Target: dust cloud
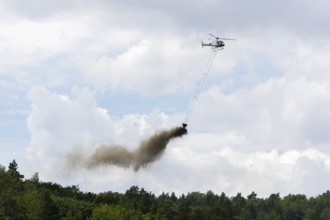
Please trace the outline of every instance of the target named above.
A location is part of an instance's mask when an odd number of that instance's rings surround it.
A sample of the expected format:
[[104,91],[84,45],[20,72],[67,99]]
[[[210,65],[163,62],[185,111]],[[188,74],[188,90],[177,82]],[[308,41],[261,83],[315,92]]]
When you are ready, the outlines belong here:
[[167,145],[171,139],[183,136],[183,135],[187,134],[186,128],[180,127],[176,127],[168,130],[157,132],[146,140],[142,141],[138,148],[134,151],[127,150],[124,146],[116,145],[102,145],[98,147],[95,151],[87,160],[85,165],[89,168],[93,168],[104,165],[114,165],[122,167],[128,168],[132,166],[135,171],[137,171],[142,167],[144,167],[160,158],[166,148]]

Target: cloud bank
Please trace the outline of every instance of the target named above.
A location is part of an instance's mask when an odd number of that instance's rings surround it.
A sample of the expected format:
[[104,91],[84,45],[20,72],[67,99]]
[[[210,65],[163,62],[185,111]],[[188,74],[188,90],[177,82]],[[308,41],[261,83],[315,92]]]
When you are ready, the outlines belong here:
[[[31,162],[45,180],[57,180],[67,183],[78,180],[84,190],[102,191],[107,185],[112,184],[120,191],[134,184],[142,185],[155,192],[170,191],[181,193],[196,190],[201,191],[212,190],[218,192],[223,191],[231,195],[240,192],[247,194],[257,190],[259,195],[266,196],[270,193],[279,192],[283,194],[294,193],[306,193],[311,195],[327,189],[327,178],[330,167],[330,158],[327,146],[329,141],[327,137],[315,140],[312,135],[318,124],[313,125],[307,116],[312,113],[315,107],[324,103],[323,97],[329,97],[327,90],[317,89],[311,84],[310,91],[318,91],[307,100],[313,101],[313,105],[306,103],[305,94],[299,100],[293,92],[303,84],[305,88],[309,83],[304,81],[293,83],[281,80],[268,82],[263,86],[230,95],[215,96],[220,90],[209,89],[203,96],[191,122],[193,126],[200,126],[201,132],[192,131],[189,135],[170,143],[163,155],[164,148],[150,154],[152,161],[162,154],[162,158],[152,165],[135,173],[129,169],[123,168],[131,165],[137,169],[149,162],[142,156],[146,145],[142,142],[140,149],[136,151],[136,144],[151,135],[156,130],[180,121],[171,121],[171,116],[158,112],[148,115],[134,115],[117,120],[112,119],[106,110],[98,106],[94,93],[88,89],[73,89],[69,96],[53,93],[42,87],[34,87],[29,94],[32,105],[32,111],[29,117],[28,123],[32,138],[29,150]],[[296,98],[280,94],[275,88],[282,87],[281,92],[286,93],[286,84],[288,84],[288,93]],[[323,114],[313,116],[314,120],[327,120]],[[113,153],[123,156],[120,161],[113,157]],[[204,106],[209,106],[212,102],[214,107],[208,108],[206,116]],[[98,166],[103,164],[117,164],[120,166]],[[272,94],[276,94],[272,101],[267,98]],[[82,166],[80,161],[87,161],[87,166]],[[300,109],[300,114],[296,115],[292,112],[298,112],[296,108]],[[311,179],[315,180],[315,185],[311,186]],[[134,153],[139,160],[132,159]],[[68,159],[72,167],[68,170]],[[277,114],[277,118],[269,118]],[[225,110],[219,106],[226,106]],[[108,173],[104,177],[101,173]]]

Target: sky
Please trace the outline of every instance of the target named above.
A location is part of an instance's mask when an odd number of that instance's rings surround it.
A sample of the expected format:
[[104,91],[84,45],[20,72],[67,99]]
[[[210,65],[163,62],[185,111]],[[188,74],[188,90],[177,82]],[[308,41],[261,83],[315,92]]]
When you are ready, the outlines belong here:
[[[139,1],[85,0],[59,1],[42,0],[10,1],[0,0],[0,165],[7,166],[14,158],[22,174],[29,179],[37,171],[42,181],[51,181],[66,185],[79,185],[81,191],[101,192],[106,191],[124,192],[133,184],[155,193],[174,192],[178,195],[193,191],[223,193],[233,197],[239,192],[246,196],[253,191],[259,196],[266,197],[273,193],[278,193],[282,196],[300,193],[310,196],[315,196],[329,190],[330,180],[330,49],[329,39],[330,35],[330,2],[325,0],[306,1],[266,1],[258,0],[246,1],[230,0],[157,1],[143,0]],[[141,141],[158,131],[181,125],[210,52],[209,48],[201,48],[201,41],[210,42],[209,33],[222,37],[235,38],[237,41],[226,41],[225,49],[218,52],[192,114],[188,126],[188,135],[171,141],[161,158],[151,165],[136,172],[132,169],[113,166],[102,166],[90,169],[68,165],[68,156],[78,152],[82,155],[91,154],[100,144],[121,144],[134,151]]]

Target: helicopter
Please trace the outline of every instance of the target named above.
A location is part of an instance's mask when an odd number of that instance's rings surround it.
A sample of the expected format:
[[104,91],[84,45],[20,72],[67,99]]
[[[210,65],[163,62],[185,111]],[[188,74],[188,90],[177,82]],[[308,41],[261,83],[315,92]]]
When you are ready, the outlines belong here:
[[200,43],[202,43],[202,47],[207,46],[213,47],[212,48],[212,49],[217,50],[221,49],[222,50],[225,45],[225,43],[221,40],[236,40],[234,39],[226,38],[222,38],[212,35],[214,34],[208,34],[211,36],[216,39],[213,42],[209,43],[203,43],[203,41]]

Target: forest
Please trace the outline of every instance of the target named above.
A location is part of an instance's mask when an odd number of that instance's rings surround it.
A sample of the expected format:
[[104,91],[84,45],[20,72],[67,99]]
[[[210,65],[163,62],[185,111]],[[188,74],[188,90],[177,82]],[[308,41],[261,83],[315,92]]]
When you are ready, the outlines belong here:
[[268,198],[259,198],[255,192],[245,197],[240,193],[230,198],[223,193],[219,196],[211,191],[203,192],[192,192],[178,196],[173,193],[164,192],[158,196],[137,186],[132,186],[123,193],[109,191],[100,193],[84,192],[80,191],[79,186],[62,186],[56,183],[40,181],[37,173],[27,180],[18,170],[18,165],[14,159],[7,167],[0,165],[0,220],[19,219],[59,219],[63,220],[80,219],[92,220],[131,219],[138,220],[155,219],[217,219],[221,220],[238,219],[251,220],[249,219],[290,220],[316,219],[330,220],[330,190],[317,196],[308,198],[302,194],[290,194],[282,198],[278,193],[271,194]]

